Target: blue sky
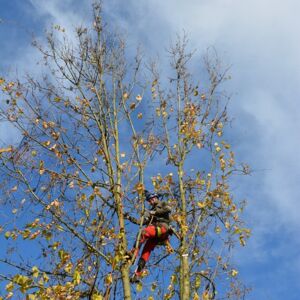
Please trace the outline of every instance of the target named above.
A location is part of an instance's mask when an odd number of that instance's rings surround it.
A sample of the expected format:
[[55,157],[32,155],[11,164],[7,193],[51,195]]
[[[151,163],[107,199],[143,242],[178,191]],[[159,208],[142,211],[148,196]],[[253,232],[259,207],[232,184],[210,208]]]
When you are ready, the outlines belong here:
[[[234,185],[237,196],[248,200],[247,220],[253,231],[253,235],[245,249],[236,253],[235,260],[239,268],[242,279],[255,289],[246,299],[294,300],[299,299],[300,289],[300,244],[299,191],[300,167],[298,150],[300,147],[299,89],[300,73],[300,51],[299,20],[300,2],[295,0],[280,1],[276,0],[150,0],[138,1],[104,0],[106,17],[110,19],[116,27],[121,28],[127,35],[130,48],[142,44],[147,55],[158,55],[163,61],[166,57],[165,50],[176,35],[184,30],[189,34],[191,49],[198,49],[194,56],[200,60],[207,47],[214,46],[224,61],[232,66],[231,71],[232,79],[225,88],[233,95],[229,111],[234,119],[231,135],[231,141],[239,160],[249,163],[255,172],[249,177],[238,178]],[[90,1],[28,0],[0,0],[1,6],[0,17],[3,21],[0,25],[0,76],[8,74],[39,73],[36,63],[36,53],[30,45],[32,32],[38,37],[42,36],[45,29],[53,24],[60,24],[70,32],[73,25],[84,24],[88,21]],[[0,129],[0,142],[11,143],[18,140],[17,134],[6,124],[1,124]]]

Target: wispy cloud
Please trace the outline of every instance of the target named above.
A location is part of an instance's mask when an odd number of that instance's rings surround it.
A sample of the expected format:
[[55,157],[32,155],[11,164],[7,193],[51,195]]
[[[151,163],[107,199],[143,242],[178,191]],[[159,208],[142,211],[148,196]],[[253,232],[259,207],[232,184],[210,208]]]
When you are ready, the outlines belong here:
[[37,13],[42,16],[46,17],[48,25],[59,25],[63,27],[70,33],[72,32],[74,28],[80,25],[84,25],[88,18],[91,12],[90,7],[91,1],[86,1],[84,4],[80,1],[64,0],[66,1],[53,0],[49,1],[45,0],[37,1],[39,0],[29,0]]

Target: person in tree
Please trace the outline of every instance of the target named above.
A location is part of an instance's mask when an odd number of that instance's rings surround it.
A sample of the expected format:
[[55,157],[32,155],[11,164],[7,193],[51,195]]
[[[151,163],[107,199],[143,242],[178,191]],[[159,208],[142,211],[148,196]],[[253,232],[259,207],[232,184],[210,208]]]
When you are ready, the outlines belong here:
[[[147,261],[149,260],[151,253],[157,245],[165,245],[169,253],[174,252],[170,244],[169,239],[170,234],[172,234],[172,229],[170,225],[171,220],[170,219],[171,208],[167,203],[159,200],[160,196],[156,193],[151,193],[146,190],[145,193],[145,197],[146,201],[150,204],[151,210],[145,214],[144,218],[143,225],[147,225],[143,230],[141,234],[137,239],[134,247],[130,252],[131,257],[137,258],[141,246],[144,245],[141,255],[139,259],[137,268],[131,280],[133,282],[138,282],[142,274]],[[127,216],[129,220],[134,223],[139,224],[139,222],[134,217]]]

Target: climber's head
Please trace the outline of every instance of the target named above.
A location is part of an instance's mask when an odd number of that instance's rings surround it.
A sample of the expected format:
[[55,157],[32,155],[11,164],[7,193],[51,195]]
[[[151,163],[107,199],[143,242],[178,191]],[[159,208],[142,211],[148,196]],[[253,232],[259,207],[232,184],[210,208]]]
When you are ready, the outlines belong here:
[[156,204],[159,200],[158,201],[159,195],[157,193],[153,192],[153,193],[146,190],[145,189],[145,193],[146,201],[147,201],[152,205]]

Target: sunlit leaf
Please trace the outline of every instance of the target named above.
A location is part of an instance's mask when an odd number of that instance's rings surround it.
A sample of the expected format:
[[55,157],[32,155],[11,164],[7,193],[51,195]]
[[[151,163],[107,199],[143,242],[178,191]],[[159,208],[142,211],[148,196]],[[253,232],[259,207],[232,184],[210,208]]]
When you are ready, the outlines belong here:
[[35,266],[33,267],[32,268],[32,275],[35,279],[36,278],[39,276],[39,269]]
[[195,287],[196,289],[200,288],[201,284],[201,276],[199,275],[197,275],[195,279]]
[[6,240],[7,239],[11,236],[11,232],[9,231],[7,231],[4,236],[5,236]]
[[6,148],[0,148],[0,154],[3,153],[8,152],[12,152],[13,150],[12,146],[10,146]]
[[77,270],[76,270],[73,275],[73,281],[75,285],[79,285],[81,281],[81,275],[79,271]]
[[103,300],[103,296],[99,294],[93,294],[91,298],[91,300]]
[[111,273],[109,274],[105,277],[105,284],[107,285],[111,285],[113,281],[113,277]]
[[13,291],[14,287],[14,286],[13,282],[9,282],[6,286],[5,288],[7,292],[9,292]]
[[136,290],[137,292],[141,292],[143,289],[143,287],[142,282],[138,282],[136,285]]
[[207,204],[205,203],[207,202],[198,202],[197,205],[199,208],[205,208]]

